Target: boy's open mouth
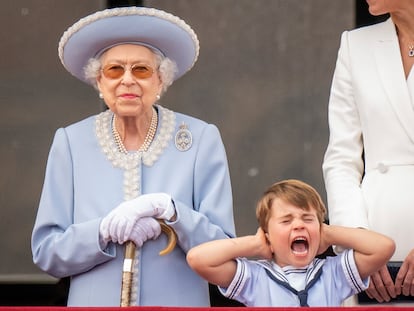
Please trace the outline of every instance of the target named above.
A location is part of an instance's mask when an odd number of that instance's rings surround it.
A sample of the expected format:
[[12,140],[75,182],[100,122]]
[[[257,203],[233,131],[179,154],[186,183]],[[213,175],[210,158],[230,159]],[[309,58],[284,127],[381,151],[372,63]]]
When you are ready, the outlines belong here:
[[291,245],[291,248],[294,254],[301,255],[306,254],[308,250],[309,245],[307,239],[304,237],[296,237],[293,241]]

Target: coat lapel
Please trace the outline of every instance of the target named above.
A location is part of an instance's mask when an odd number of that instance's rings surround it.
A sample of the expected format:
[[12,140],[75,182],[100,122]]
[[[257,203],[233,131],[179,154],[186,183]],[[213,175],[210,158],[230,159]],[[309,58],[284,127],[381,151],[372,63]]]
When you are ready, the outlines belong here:
[[413,106],[411,102],[400,54],[398,39],[394,24],[390,18],[387,22],[383,23],[383,28],[381,28],[379,33],[383,34],[375,43],[376,45],[374,51],[375,59],[381,82],[384,89],[395,113],[402,126],[412,141],[414,142],[414,115]]

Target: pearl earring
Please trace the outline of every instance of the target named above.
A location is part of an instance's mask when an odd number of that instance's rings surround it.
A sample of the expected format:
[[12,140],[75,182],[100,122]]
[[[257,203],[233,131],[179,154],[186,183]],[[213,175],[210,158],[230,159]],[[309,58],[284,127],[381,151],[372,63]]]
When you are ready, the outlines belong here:
[[160,100],[160,95],[158,93],[156,96],[157,101],[158,100]]
[[99,98],[102,99],[104,98],[102,93],[99,93]]

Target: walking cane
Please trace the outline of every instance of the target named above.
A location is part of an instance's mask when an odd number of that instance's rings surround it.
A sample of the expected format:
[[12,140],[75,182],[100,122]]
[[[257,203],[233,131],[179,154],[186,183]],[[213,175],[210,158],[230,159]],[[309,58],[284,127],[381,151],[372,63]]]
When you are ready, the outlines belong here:
[[[126,245],[125,252],[123,267],[122,280],[121,295],[121,299],[120,306],[125,307],[130,306],[131,294],[131,290],[133,278],[133,273],[135,256],[136,246],[132,241],[128,241]],[[159,219],[158,221],[160,224],[162,232],[168,236],[168,243],[166,247],[158,253],[163,256],[171,252],[174,248],[177,242],[177,237],[175,231],[169,226]]]

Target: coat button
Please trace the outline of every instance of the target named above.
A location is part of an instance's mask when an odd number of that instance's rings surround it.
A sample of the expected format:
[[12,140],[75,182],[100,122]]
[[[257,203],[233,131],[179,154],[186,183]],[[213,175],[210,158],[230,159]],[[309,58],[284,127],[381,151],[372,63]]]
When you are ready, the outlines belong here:
[[379,163],[377,167],[380,173],[382,173],[382,174],[387,172],[388,171],[388,167],[383,163]]

